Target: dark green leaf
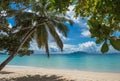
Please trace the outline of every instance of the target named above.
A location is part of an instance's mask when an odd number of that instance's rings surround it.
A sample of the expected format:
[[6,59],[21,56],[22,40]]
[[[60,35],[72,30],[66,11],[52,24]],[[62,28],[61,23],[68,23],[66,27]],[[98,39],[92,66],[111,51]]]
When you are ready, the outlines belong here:
[[104,43],[101,48],[101,52],[104,53],[108,52],[109,48],[108,44],[105,42]]
[[113,39],[110,39],[110,43],[115,49],[120,51],[120,39],[115,39],[117,40]]

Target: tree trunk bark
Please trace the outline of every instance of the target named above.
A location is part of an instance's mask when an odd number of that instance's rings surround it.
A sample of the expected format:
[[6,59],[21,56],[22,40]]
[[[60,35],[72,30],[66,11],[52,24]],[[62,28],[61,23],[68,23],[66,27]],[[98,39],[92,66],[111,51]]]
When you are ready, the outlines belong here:
[[34,31],[36,28],[37,27],[33,27],[30,31],[28,31],[26,35],[19,46],[16,51],[11,54],[10,55],[5,61],[0,64],[0,72],[12,59],[16,56],[20,49],[31,35]]

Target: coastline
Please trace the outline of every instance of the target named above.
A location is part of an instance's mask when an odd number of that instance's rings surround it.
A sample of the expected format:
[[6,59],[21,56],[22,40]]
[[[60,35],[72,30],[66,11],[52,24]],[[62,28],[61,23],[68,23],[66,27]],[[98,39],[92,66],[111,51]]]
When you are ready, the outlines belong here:
[[36,67],[20,66],[8,66],[4,68],[0,73],[0,81],[120,81],[120,73],[116,73],[100,72],[94,72],[86,71],[74,70],[58,69],[54,69],[40,68]]

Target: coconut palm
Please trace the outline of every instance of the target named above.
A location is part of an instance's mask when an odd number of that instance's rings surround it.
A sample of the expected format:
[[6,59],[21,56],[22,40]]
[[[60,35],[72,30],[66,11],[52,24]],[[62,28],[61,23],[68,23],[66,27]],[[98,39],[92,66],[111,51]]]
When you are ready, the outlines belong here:
[[28,49],[30,45],[30,41],[32,40],[36,40],[37,43],[39,48],[45,47],[46,51],[46,53],[49,57],[49,43],[48,45],[49,36],[52,36],[58,46],[61,50],[62,52],[63,48],[63,44],[62,41],[57,32],[57,30],[63,34],[65,36],[67,36],[68,29],[66,25],[63,23],[68,22],[72,25],[73,23],[72,21],[66,18],[65,18],[63,14],[61,14],[55,10],[51,10],[50,3],[44,1],[39,4],[34,6],[33,7],[33,11],[31,12],[25,12],[25,11],[15,15],[14,17],[15,19],[16,25],[11,32],[13,33],[13,36],[18,37],[16,38],[20,39],[21,43],[20,44],[10,55],[0,66],[0,70],[2,70],[5,66],[8,63],[13,59],[15,55],[21,51],[19,50],[24,50]]

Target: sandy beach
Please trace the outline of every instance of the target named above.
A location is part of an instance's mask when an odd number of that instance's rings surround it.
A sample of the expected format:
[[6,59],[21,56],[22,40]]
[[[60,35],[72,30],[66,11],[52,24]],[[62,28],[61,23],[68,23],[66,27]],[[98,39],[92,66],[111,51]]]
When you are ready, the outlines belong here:
[[15,67],[11,66],[8,66],[4,68],[0,73],[0,81],[120,81],[120,73],[111,73],[95,72],[84,71],[74,70],[70,70],[54,69],[46,69],[42,68],[28,67],[23,67],[13,66]]

